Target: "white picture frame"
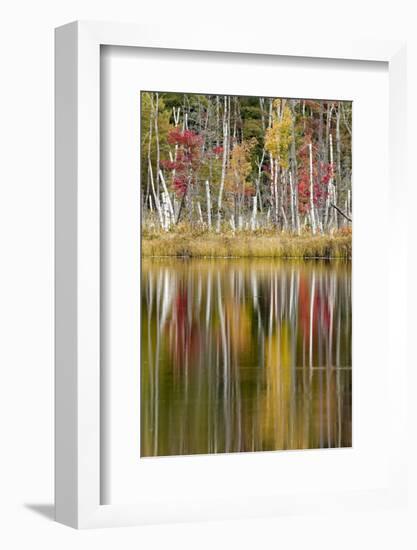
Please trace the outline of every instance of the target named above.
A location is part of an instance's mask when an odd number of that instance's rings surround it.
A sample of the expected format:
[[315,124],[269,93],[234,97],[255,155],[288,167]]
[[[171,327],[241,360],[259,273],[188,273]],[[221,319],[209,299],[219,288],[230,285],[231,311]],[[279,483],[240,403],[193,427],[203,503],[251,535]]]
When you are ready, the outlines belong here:
[[[395,452],[390,454],[390,474],[385,490],[362,491],[355,495],[346,493],[314,495],[288,495],[284,502],[261,497],[248,505],[228,510],[218,502],[210,501],[195,514],[188,517],[172,503],[162,512],[155,503],[150,502],[146,510],[132,504],[100,504],[100,435],[101,427],[100,374],[100,50],[102,45],[189,50],[342,60],[379,61],[389,64],[389,118],[390,192],[394,204],[392,244],[406,234],[406,221],[402,215],[400,204],[405,192],[405,61],[405,46],[402,42],[374,41],[313,42],[305,40],[290,42],[285,38],[258,35],[249,37],[241,30],[213,36],[207,29],[183,37],[172,29],[109,23],[75,22],[56,29],[56,314],[56,492],[55,501],[57,521],[78,528],[130,525],[160,521],[248,516],[307,511],[314,508],[373,506],[377,503],[393,505],[404,500],[406,487],[404,442],[406,370],[407,366],[406,345],[399,346],[395,377],[389,377],[394,397],[389,405],[395,410],[392,421],[398,425]],[[397,254],[392,276],[406,278],[406,250],[401,248]],[[395,302],[389,304],[391,314],[398,318],[405,318],[405,290]]]

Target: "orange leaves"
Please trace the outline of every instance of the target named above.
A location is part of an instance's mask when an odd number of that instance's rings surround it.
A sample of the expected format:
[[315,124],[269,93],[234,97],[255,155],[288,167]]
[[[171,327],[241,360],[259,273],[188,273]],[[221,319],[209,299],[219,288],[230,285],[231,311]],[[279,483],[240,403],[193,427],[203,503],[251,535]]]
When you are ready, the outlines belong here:
[[250,176],[252,171],[251,154],[253,148],[257,142],[255,138],[251,139],[235,145],[231,152],[228,172],[227,172],[225,185],[227,190],[234,193],[240,193],[246,195],[251,193],[252,189],[252,184],[250,180]]

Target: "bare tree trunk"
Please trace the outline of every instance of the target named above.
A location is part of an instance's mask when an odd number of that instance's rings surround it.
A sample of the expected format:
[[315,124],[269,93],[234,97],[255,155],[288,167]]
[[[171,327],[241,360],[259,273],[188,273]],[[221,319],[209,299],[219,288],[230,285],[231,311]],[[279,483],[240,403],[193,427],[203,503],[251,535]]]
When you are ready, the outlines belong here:
[[[163,216],[159,199],[158,195],[155,189],[154,183],[153,172],[151,157],[152,130],[152,120],[150,120],[149,129],[148,157],[148,175],[153,195],[154,199],[155,206],[157,210],[160,223],[161,227],[164,228],[164,223]],[[151,112],[150,117],[152,118],[154,113],[153,108],[153,102],[151,99]]]
[[197,209],[199,217],[199,218],[201,225],[204,225],[204,222],[202,212],[200,201],[198,201],[197,204]]
[[[179,106],[177,110],[173,106],[173,110],[174,122],[175,128],[177,128],[179,124],[181,108]],[[171,162],[176,162],[177,160],[178,148],[178,143],[175,144],[174,152],[174,156],[172,156],[171,150],[169,153],[170,158]],[[171,182],[173,183],[175,179],[176,171],[175,167],[172,171],[172,175]]]
[[168,201],[168,196],[166,192],[162,192],[162,207],[164,223],[164,230],[167,232],[171,224],[171,216]]
[[261,121],[263,132],[264,133],[265,133],[266,127],[265,122],[265,118],[264,107],[265,99],[263,98],[259,98],[260,107],[261,113]]
[[253,232],[256,228],[257,207],[257,196],[255,193],[255,196],[253,198],[253,207],[252,211],[251,226]]
[[[318,155],[317,174],[318,184],[321,185],[323,173],[322,170],[324,160],[323,143],[323,102],[320,102],[319,115],[318,141]],[[317,216],[318,220],[318,224],[323,225],[323,222],[325,207],[322,203],[322,201],[319,202]]]
[[236,229],[235,220],[233,215],[232,215],[229,222],[231,227],[233,231],[233,233]]
[[279,226],[279,203],[278,184],[279,164],[277,159],[275,159],[274,164],[274,194],[275,202],[274,206],[275,212],[275,219],[277,227]]
[[[329,142],[329,138],[331,134],[330,132],[331,128],[332,115],[333,109],[333,105],[334,104],[330,103],[327,108],[326,119],[326,143],[328,146]],[[328,160],[328,151],[327,147],[325,149],[324,160],[327,164]]]
[[228,128],[228,115],[227,100],[227,96],[224,96],[224,102],[223,125],[223,147],[222,168],[220,185],[219,192],[218,202],[217,223],[217,232],[220,232],[221,222],[221,213],[223,193],[225,180],[227,157]]
[[290,170],[288,173],[290,189],[290,204],[292,231],[295,232],[295,231],[299,232],[299,230],[297,226],[295,210],[296,206],[295,205],[295,199],[294,186],[292,178],[292,174]]
[[333,163],[333,142],[332,135],[330,132],[329,139],[330,158],[331,170],[331,175],[328,186],[328,190],[326,202],[326,208],[325,227],[331,227],[333,215],[333,210],[330,212],[331,204],[335,202],[335,189],[333,177],[333,172],[334,168]]
[[155,129],[156,147],[156,192],[159,196],[159,182],[160,162],[160,156],[159,133],[158,125],[159,107],[159,96],[157,92],[156,95],[155,113],[154,120]]
[[173,206],[171,200],[162,171],[160,170],[159,169],[159,174],[160,180],[162,184],[163,189],[166,196],[166,200],[170,217],[170,221],[169,225],[174,222],[175,219]]
[[291,171],[290,174],[290,182],[292,185],[293,198],[294,202],[295,220],[295,229],[299,235],[300,233],[299,208],[298,201],[297,176],[298,178],[297,171],[296,144],[295,135],[295,100],[291,100],[290,104],[292,115],[292,133],[291,137],[290,160]]
[[234,97],[233,106],[233,141],[234,143],[236,139],[237,123],[237,99],[238,98]]
[[351,191],[349,188],[347,192],[348,198],[347,196],[348,205],[347,212],[349,217],[351,217],[352,213],[352,204],[351,195]]
[[[332,203],[331,206],[340,214],[349,222],[352,222],[352,220],[346,213],[342,211],[339,207]],[[346,210],[347,208],[347,203],[346,205]]]
[[258,198],[258,201],[261,214],[263,210],[262,205],[261,194],[260,189],[261,173],[265,155],[265,149],[263,149],[262,154],[261,160],[258,164],[258,173],[256,181],[256,194]]
[[314,236],[316,233],[316,222],[314,208],[314,195],[313,172],[313,164],[312,149],[312,145],[313,144],[309,143],[309,157],[310,179],[310,213],[312,232]]
[[209,181],[207,179],[205,183],[206,188],[207,206],[207,217],[208,229],[210,230],[212,229],[212,225],[211,206],[211,198]]
[[219,137],[220,119],[220,100],[219,96],[216,96],[216,146],[219,147]]
[[341,112],[345,126],[345,127],[348,132],[351,137],[352,135],[352,131],[351,127],[348,123],[345,113],[343,101],[342,103],[341,101],[340,106]]
[[173,108],[173,112],[174,122],[175,127],[177,127],[179,123],[180,113],[180,109],[182,108],[178,107],[179,108],[175,109],[175,105]]
[[226,95],[228,103],[227,114],[227,137],[226,141],[227,147],[226,161],[226,165],[228,166],[229,160],[229,156],[231,148],[231,131],[230,133],[231,125],[231,97]]
[[[339,201],[342,189],[341,188],[342,181],[341,172],[341,151],[340,128],[340,105],[336,112],[336,179],[335,202],[336,207]],[[338,220],[336,216],[337,222]]]
[[175,223],[177,224],[179,223],[183,207],[185,203],[189,187],[191,185],[190,178],[189,176],[186,188],[182,196],[178,211],[177,218]]

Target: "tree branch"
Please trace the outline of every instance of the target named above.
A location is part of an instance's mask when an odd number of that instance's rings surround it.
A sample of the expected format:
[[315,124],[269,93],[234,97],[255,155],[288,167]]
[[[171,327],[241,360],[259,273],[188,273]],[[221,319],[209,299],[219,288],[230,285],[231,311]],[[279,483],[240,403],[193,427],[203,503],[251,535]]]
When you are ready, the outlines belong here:
[[352,222],[352,219],[347,216],[341,209],[332,203],[329,205],[336,209],[337,213],[338,212],[346,219],[350,222]]

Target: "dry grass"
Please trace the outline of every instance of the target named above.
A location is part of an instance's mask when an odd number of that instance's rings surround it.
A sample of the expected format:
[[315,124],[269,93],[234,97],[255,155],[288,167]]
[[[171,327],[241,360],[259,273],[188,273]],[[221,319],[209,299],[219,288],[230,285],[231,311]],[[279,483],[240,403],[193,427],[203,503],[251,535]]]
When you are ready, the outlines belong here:
[[325,235],[313,236],[308,233],[299,236],[286,233],[278,233],[271,231],[241,232],[234,234],[230,231],[219,233],[197,230],[190,231],[183,227],[178,227],[175,231],[161,232],[143,231],[142,238],[142,256],[204,257],[269,257],[292,258],[337,258],[350,259],[352,247],[351,232],[343,230],[333,235]]

